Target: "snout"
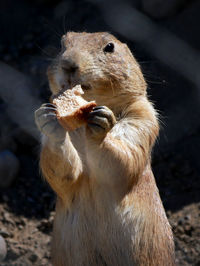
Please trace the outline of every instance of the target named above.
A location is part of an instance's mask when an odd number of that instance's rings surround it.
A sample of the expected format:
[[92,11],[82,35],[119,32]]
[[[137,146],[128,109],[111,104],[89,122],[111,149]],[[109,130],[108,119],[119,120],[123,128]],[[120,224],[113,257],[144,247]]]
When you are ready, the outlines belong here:
[[75,74],[75,72],[77,72],[79,68],[78,64],[71,58],[62,58],[60,62],[60,65],[63,71],[68,74]]
[[88,90],[91,88],[90,83],[93,78],[92,72],[93,68],[93,62],[90,55],[88,53],[77,50],[75,51],[72,49],[68,49],[60,56],[59,60],[59,64],[62,76],[63,76],[64,83],[69,85],[69,87],[74,86],[78,84],[81,85],[84,90]]

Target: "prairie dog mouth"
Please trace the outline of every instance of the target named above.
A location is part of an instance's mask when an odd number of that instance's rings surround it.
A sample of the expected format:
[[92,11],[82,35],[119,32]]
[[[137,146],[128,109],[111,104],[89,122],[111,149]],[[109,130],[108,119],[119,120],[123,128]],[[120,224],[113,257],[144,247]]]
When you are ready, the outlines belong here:
[[60,85],[61,89],[64,90],[70,89],[76,86],[77,85],[81,85],[82,89],[85,90],[90,90],[92,88],[90,84],[85,83],[83,79],[82,81],[82,78],[76,77],[72,75],[65,75],[65,73],[61,72],[61,76],[59,73],[59,80],[58,78]]
[[80,85],[83,90],[90,90],[91,88],[91,87],[88,83],[88,85],[83,84],[76,82],[78,83],[68,83],[64,82],[66,83],[61,83],[61,89],[63,90],[67,90],[72,88],[76,86],[76,85]]
[[82,89],[85,90],[90,90],[91,88],[91,87],[88,83],[88,85],[81,84]]

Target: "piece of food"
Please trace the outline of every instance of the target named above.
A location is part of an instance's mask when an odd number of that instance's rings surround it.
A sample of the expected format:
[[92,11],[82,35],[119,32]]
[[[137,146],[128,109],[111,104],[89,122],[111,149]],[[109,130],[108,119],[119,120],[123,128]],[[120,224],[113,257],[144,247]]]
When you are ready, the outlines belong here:
[[63,127],[67,130],[74,130],[80,127],[85,124],[86,124],[88,114],[89,114],[96,105],[95,101],[88,102],[80,96],[84,93],[80,85],[78,85],[74,87],[74,88],[66,90],[53,98],[53,104],[55,104],[57,108],[57,116],[58,120]]

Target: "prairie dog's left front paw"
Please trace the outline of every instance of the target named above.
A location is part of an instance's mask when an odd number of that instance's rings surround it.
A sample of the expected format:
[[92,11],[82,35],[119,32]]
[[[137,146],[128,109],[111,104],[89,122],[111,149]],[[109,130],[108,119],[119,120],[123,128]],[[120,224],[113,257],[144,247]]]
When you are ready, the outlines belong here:
[[64,142],[66,136],[66,132],[64,128],[60,125],[57,119],[56,112],[56,106],[50,103],[45,103],[47,104],[43,104],[39,109],[35,111],[35,122],[39,130],[50,139],[52,143],[59,144]]
[[90,112],[87,120],[88,122],[87,127],[90,133],[95,137],[104,137],[108,131],[112,129],[116,122],[116,119],[114,114],[108,107],[104,106],[98,106],[94,108],[92,112]]

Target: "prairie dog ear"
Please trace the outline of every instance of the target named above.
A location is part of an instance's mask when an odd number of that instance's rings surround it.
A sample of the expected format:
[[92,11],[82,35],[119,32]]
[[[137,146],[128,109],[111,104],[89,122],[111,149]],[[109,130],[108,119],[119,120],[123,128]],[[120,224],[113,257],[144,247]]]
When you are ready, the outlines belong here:
[[133,55],[126,43],[122,43],[123,46],[128,54],[132,57],[133,57]]

